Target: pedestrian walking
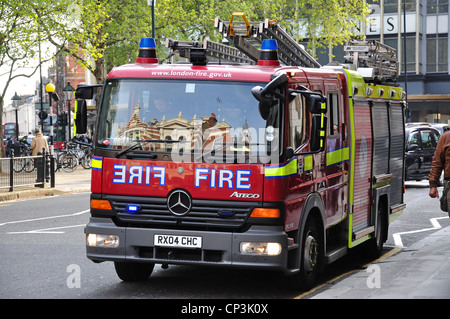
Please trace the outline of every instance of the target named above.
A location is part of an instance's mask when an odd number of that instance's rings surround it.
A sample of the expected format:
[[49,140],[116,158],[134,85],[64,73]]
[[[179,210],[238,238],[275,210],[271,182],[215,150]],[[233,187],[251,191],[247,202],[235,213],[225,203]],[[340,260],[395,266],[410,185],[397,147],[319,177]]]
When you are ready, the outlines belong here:
[[441,201],[441,210],[449,212],[448,207],[450,207],[449,185],[450,181],[450,132],[446,132],[439,138],[432,161],[432,165],[429,176],[429,183],[430,187],[429,196],[433,198],[439,198],[439,193],[437,188],[442,172],[444,172],[444,186],[443,193],[440,199]]
[[8,140],[7,144],[7,148],[9,156],[7,157],[12,157],[14,154],[14,157],[19,157],[20,155],[20,144],[17,140],[16,141],[14,136],[12,136],[10,140]]
[[37,131],[31,143],[31,148],[33,149],[32,156],[37,156],[40,151],[42,154],[42,150],[44,147],[47,152],[49,150],[47,142],[43,136],[43,135],[41,132]]
[[6,157],[10,157],[12,146],[14,142],[13,141],[10,136],[9,138],[8,136],[6,144]]

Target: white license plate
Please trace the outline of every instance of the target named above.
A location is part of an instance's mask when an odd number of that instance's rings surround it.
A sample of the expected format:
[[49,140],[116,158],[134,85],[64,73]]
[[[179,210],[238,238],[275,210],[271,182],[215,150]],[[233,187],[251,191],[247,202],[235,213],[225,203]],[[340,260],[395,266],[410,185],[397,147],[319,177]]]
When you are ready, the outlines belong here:
[[202,248],[202,237],[191,236],[169,235],[164,235],[154,234],[154,245],[157,246],[171,247],[194,248]]

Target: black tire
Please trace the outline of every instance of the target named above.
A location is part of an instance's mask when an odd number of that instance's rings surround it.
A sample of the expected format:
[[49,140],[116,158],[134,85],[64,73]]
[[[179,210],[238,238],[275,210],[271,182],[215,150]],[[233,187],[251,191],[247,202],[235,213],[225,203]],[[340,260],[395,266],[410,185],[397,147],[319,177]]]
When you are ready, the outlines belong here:
[[71,154],[65,154],[60,157],[59,158],[61,165],[62,170],[65,172],[70,173],[74,171],[77,168],[78,164],[78,159],[75,155]]
[[145,263],[123,262],[114,262],[116,272],[119,278],[124,281],[128,282],[132,282],[143,281],[148,280],[154,268],[154,263]]
[[387,237],[388,227],[384,202],[380,202],[378,207],[376,219],[375,231],[372,238],[367,242],[367,246],[366,255],[370,258],[375,259],[380,257],[382,253],[384,243]]
[[30,173],[35,169],[35,163],[33,158],[26,158],[24,161],[24,168],[23,168],[25,172]]
[[300,271],[295,275],[294,284],[302,290],[311,289],[316,283],[317,279],[323,268],[323,237],[319,230],[319,226],[314,218],[309,218],[305,226],[302,238],[302,245],[300,253]]
[[90,156],[83,156],[80,161],[83,168],[86,169],[91,169],[92,167],[92,157]]
[[18,173],[22,171],[24,167],[24,163],[23,159],[19,158],[14,158],[13,161],[13,168],[14,172]]

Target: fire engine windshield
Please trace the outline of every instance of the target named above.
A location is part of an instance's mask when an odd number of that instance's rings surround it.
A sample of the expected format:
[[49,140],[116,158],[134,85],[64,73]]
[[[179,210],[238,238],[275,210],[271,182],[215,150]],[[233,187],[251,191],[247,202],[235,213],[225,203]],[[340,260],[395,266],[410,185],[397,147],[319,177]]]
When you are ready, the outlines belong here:
[[177,80],[133,80],[123,79],[106,82],[96,137],[96,147],[117,150],[121,155],[135,149],[154,154],[165,154],[164,159],[175,161],[254,163],[269,163],[272,157],[279,155],[278,145],[279,105],[274,106],[268,119],[264,121],[258,110],[258,101],[251,95],[251,88],[260,83]]

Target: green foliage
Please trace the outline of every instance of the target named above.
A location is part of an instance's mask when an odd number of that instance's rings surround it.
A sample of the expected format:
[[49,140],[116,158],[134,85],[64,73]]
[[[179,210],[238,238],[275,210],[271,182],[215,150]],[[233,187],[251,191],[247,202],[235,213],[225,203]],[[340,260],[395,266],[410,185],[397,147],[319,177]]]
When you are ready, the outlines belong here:
[[[33,1],[29,0],[20,1],[2,0],[0,4],[0,75],[2,75],[2,80],[0,83],[0,114],[3,114],[3,109],[5,97],[8,89],[12,81],[20,77],[30,77],[35,74],[39,67],[39,43],[44,25],[49,26],[49,16],[53,16],[48,0]],[[52,58],[52,55],[42,47],[40,62],[45,62]],[[2,147],[0,150],[0,156],[4,157],[4,151]],[[3,139],[3,130],[0,130],[0,139]],[[2,127],[2,122],[3,118],[0,116],[0,127]]]
[[213,40],[221,40],[219,34],[215,31],[211,20],[218,16],[223,20],[228,20],[234,12],[244,12],[250,21],[258,21],[268,18],[275,20],[295,38],[299,40],[306,38],[310,43],[310,51],[314,54],[315,49],[321,47],[336,46],[344,43],[357,36],[354,26],[359,25],[364,21],[368,12],[368,6],[364,0],[280,0],[257,1],[253,0],[238,1],[234,0],[226,1],[219,1],[209,0],[205,1],[187,0],[158,0],[156,11],[156,26],[158,43],[163,44],[166,37],[184,40],[202,40],[207,37]]
[[[208,38],[214,41],[221,41],[221,35],[214,30],[213,19],[219,16],[223,21],[229,20],[233,12],[244,12],[250,21],[258,21],[267,18],[277,20],[279,24],[298,40],[305,38],[309,39],[312,52],[319,47],[335,46],[343,43],[355,36],[353,26],[363,20],[368,11],[364,0],[271,0],[264,1],[256,0],[157,0],[155,8],[155,29],[158,57],[163,61],[168,53],[164,46],[166,38],[201,41]],[[45,34],[45,38],[60,49],[77,58],[82,65],[94,73],[98,82],[103,81],[104,70],[109,70],[115,66],[135,61],[138,51],[139,38],[151,36],[152,24],[151,8],[145,0],[55,0],[51,2],[47,0],[37,1],[28,0],[21,3],[28,3],[22,11],[20,4],[16,5],[18,9],[18,15],[35,23],[29,30],[29,35],[37,33],[37,27]],[[16,47],[31,55],[35,53],[35,47],[21,44]],[[6,0],[2,2],[13,4],[12,0]]]

